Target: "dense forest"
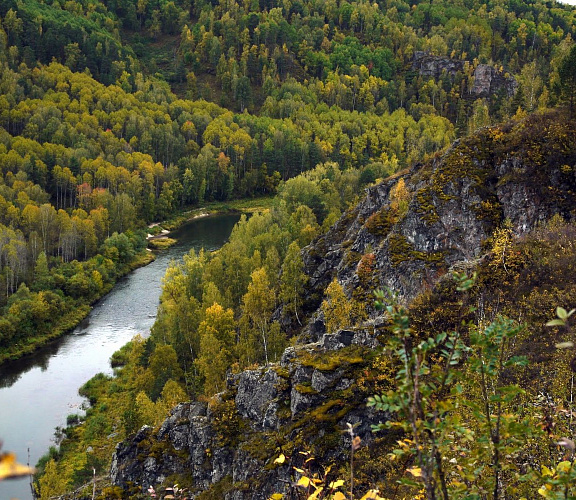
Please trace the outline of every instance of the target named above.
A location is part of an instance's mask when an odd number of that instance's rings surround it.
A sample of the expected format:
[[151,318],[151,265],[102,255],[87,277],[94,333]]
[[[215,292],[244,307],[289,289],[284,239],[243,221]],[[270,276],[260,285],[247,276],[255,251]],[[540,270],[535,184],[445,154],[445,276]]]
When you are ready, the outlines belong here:
[[[103,473],[116,443],[104,439],[113,429],[121,440],[145,424],[158,425],[176,401],[206,398],[225,389],[228,374],[277,361],[309,317],[303,296],[308,280],[300,252],[353,208],[365,187],[432,160],[455,140],[499,122],[521,123],[528,116],[559,105],[573,108],[576,91],[576,9],[551,1],[482,0],[434,1],[261,0],[257,1],[126,0],[0,0],[0,360],[19,355],[74,326],[122,274],[152,258],[146,251],[146,225],[210,202],[274,195],[271,209],[240,221],[227,244],[215,254],[193,253],[167,270],[159,313],[149,339],[137,339],[117,354],[118,378],[95,377],[82,390],[94,405],[85,424],[70,427],[61,452],[53,450],[42,464],[41,493],[44,499],[87,481],[94,466]],[[370,292],[376,281],[352,297],[336,280],[318,294],[328,331],[364,322],[374,311]],[[393,219],[371,218],[374,232],[385,229],[404,215],[412,195],[401,180],[391,192]],[[376,264],[370,251],[355,256],[359,277],[367,277]],[[97,454],[80,452],[98,442]]]
[[[27,2],[1,1],[0,6],[0,141],[1,191],[0,304],[3,308],[0,342],[3,350],[17,342],[26,345],[34,331],[64,330],[81,316],[77,311],[102,294],[142,246],[142,223],[166,218],[183,207],[218,200],[275,193],[281,183],[324,162],[336,162],[343,171],[359,170],[363,185],[390,174],[449,144],[454,138],[488,124],[559,103],[563,97],[559,66],[570,50],[574,28],[574,9],[544,2],[376,3],[276,3],[130,2]],[[340,209],[317,199],[311,203],[320,224],[330,211],[329,223]],[[55,311],[70,311],[73,317],[50,324],[43,321]],[[127,232],[128,241],[106,239]]]

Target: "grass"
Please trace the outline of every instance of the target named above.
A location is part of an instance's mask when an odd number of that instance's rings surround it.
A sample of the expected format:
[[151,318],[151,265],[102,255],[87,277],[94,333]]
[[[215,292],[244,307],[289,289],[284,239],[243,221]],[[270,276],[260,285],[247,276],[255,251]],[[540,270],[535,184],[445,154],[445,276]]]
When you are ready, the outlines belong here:
[[304,366],[309,366],[321,371],[332,371],[338,368],[365,363],[366,359],[366,347],[355,345],[351,345],[335,351],[305,352],[299,353],[299,361]]
[[172,238],[164,237],[165,238],[160,238],[149,240],[148,245],[150,249],[157,250],[161,250],[166,249],[172,246],[177,243],[177,240]]

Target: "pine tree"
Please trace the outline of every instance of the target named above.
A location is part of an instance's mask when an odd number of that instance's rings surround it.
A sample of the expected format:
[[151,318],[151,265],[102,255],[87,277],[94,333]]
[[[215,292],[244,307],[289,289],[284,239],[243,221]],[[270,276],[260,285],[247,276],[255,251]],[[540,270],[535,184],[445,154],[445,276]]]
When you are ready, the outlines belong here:
[[574,106],[574,100],[576,93],[576,44],[571,48],[570,52],[562,61],[559,68],[559,73],[562,91],[568,100],[569,102],[571,115],[572,115]]

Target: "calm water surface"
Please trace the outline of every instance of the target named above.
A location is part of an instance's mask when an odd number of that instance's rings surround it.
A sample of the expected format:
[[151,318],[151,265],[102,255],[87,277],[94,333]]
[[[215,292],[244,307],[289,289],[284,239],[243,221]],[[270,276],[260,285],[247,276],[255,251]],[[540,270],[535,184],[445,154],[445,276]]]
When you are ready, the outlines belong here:
[[[0,367],[0,440],[4,442],[3,450],[15,452],[20,463],[27,463],[29,449],[30,463],[35,464],[54,442],[54,431],[57,426],[65,426],[67,415],[79,412],[85,400],[77,394],[79,387],[98,372],[112,373],[109,363],[110,356],[136,334],[147,335],[156,315],[161,288],[161,280],[170,261],[180,258],[192,248],[211,250],[219,248],[228,238],[232,228],[239,218],[235,215],[222,215],[198,219],[188,223],[173,234],[178,240],[178,244],[160,254],[154,262],[135,271],[118,282],[112,291],[96,304],[89,316],[72,333],[61,338],[29,357]],[[22,500],[31,500],[32,496],[28,479],[0,481],[0,500],[15,498]]]

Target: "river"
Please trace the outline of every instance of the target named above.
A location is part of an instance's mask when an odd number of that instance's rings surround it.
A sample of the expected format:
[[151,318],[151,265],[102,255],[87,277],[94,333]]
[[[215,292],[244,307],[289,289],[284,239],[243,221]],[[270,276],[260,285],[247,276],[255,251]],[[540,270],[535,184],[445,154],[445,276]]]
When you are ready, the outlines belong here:
[[[98,372],[112,374],[109,357],[137,333],[147,336],[156,316],[161,288],[161,280],[170,261],[181,257],[191,249],[216,250],[227,240],[234,224],[240,219],[237,215],[220,215],[192,220],[170,235],[178,239],[178,243],[169,249],[160,253],[154,262],[129,274],[118,282],[111,292],[99,301],[85,320],[71,333],[57,340],[26,358],[0,366],[0,439],[4,444],[1,450],[15,452],[19,463],[28,462],[28,448],[32,466],[54,443],[54,431],[57,426],[65,426],[67,415],[79,412],[85,400],[77,394],[79,387]],[[0,482],[0,500],[15,498],[22,500],[32,500],[29,478]]]

